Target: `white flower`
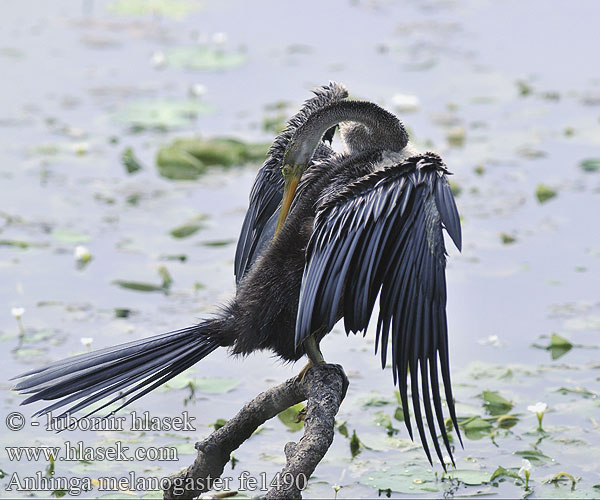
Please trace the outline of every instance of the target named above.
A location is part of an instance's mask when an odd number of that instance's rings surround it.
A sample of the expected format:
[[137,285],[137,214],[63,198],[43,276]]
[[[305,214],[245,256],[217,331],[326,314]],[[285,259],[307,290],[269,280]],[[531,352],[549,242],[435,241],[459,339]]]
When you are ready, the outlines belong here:
[[400,94],[395,94],[392,98],[392,103],[395,108],[399,111],[408,112],[413,112],[418,110],[420,103],[419,99],[416,95]]
[[497,335],[491,335],[486,338],[488,339],[482,339],[478,341],[479,344],[484,345],[490,345],[494,347],[499,347],[503,344],[502,343]]
[[13,307],[11,310],[11,314],[18,319],[24,314],[25,310],[25,308],[21,307]]
[[527,407],[528,411],[529,411],[536,414],[544,413],[547,409],[548,407],[546,403],[540,402],[538,402],[534,405],[530,405]]
[[216,45],[220,46],[224,45],[227,41],[227,34],[223,32],[218,32],[213,34],[212,38],[212,42]]
[[90,337],[84,337],[80,338],[81,343],[85,346],[88,347],[91,345],[94,339]]
[[164,53],[160,51],[157,51],[153,53],[151,58],[151,62],[154,67],[161,67],[165,65],[166,63],[166,58]]
[[524,476],[526,472],[528,473],[532,470],[532,465],[530,461],[526,459],[523,459],[522,462],[521,467],[519,470],[519,475]]
[[91,258],[92,257],[90,252],[87,247],[81,245],[77,245],[74,251],[74,258],[78,261],[84,263],[88,263]]
[[197,84],[193,84],[190,88],[190,94],[196,97],[201,97],[205,95],[206,93],[206,88],[203,84],[195,83]]

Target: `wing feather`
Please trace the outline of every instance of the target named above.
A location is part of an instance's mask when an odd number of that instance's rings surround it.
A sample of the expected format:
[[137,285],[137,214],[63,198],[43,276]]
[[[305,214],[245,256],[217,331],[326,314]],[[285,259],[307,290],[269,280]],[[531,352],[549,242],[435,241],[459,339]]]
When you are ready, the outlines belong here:
[[[445,425],[440,389],[442,383],[450,416],[458,432],[450,382],[446,312],[445,249],[442,231],[444,227],[458,248],[461,244],[460,218],[446,177],[447,171],[438,155],[427,153],[409,159],[398,165],[378,171],[361,178],[333,197],[329,197],[318,209],[312,236],[306,251],[306,264],[301,287],[296,329],[296,345],[300,344],[311,334],[323,328],[328,332],[342,316],[347,333],[366,330],[378,296],[380,305],[376,333],[375,351],[380,350],[382,366],[386,366],[388,346],[391,340],[392,369],[394,380],[398,385],[407,429],[412,439],[411,406],[417,430],[427,457],[431,462],[431,453],[427,438],[427,427],[436,455],[443,464],[441,444],[452,458],[452,452]],[[436,438],[439,431],[442,443]]]

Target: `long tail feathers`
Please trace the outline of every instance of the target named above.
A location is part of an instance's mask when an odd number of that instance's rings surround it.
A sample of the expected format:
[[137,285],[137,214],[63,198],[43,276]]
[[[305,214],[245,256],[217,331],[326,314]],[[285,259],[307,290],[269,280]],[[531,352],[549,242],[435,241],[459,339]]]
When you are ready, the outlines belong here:
[[40,416],[78,400],[81,400],[69,408],[56,418],[61,418],[68,413],[73,413],[116,393],[116,395],[86,415],[90,415],[123,398],[129,397],[115,411],[136,400],[177,375],[215,350],[221,345],[219,341],[214,335],[210,335],[214,329],[211,320],[192,327],[83,354],[53,363],[43,368],[34,370],[14,378],[24,378],[13,388],[20,392],[31,395],[20,404],[26,404],[40,400],[60,400],[36,412],[33,416]]

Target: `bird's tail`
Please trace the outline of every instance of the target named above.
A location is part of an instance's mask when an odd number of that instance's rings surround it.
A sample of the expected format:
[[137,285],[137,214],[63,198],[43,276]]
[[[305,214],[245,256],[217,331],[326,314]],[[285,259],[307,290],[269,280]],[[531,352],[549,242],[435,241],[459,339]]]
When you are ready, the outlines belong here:
[[60,418],[69,413],[73,413],[112,395],[114,396],[86,415],[90,415],[123,398],[128,398],[115,411],[136,400],[171,379],[209,354],[220,346],[218,322],[214,320],[209,320],[195,326],[79,355],[59,361],[16,377],[24,379],[17,383],[14,389],[20,392],[31,395],[20,404],[27,404],[35,401],[62,399],[36,412],[34,416],[42,415],[75,401],[81,400],[66,410],[56,418]]

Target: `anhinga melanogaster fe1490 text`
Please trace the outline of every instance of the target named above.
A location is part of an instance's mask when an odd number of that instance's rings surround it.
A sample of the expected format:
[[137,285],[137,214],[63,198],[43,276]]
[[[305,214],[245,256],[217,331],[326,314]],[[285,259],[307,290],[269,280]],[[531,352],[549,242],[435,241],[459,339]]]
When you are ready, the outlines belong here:
[[[269,157],[257,175],[236,252],[235,267],[237,290],[235,298],[214,317],[188,328],[72,357],[24,374],[15,389],[31,395],[22,403],[60,399],[36,413],[41,415],[74,402],[66,411],[73,413],[101,400],[107,401],[91,414],[123,398],[129,398],[118,409],[166,382],[220,347],[227,347],[235,355],[269,348],[285,360],[295,361],[306,354],[312,363],[324,363],[318,343],[342,317],[347,332],[365,332],[377,297],[380,301],[375,340],[384,367],[390,342],[394,381],[398,384],[406,425],[412,438],[408,378],[415,420],[425,452],[431,461],[425,431],[422,410],[438,457],[443,460],[436,434],[436,423],[448,453],[452,456],[443,416],[438,370],[442,378],[447,406],[456,430],[457,426],[450,384],[446,314],[445,249],[442,229],[446,230],[458,248],[462,245],[460,222],[443,161],[435,153],[418,153],[409,145],[406,130],[395,116],[371,102],[346,100],[347,92],[342,85],[331,83],[316,90],[269,149]],[[323,139],[330,139],[339,124],[345,153],[334,153]]]

